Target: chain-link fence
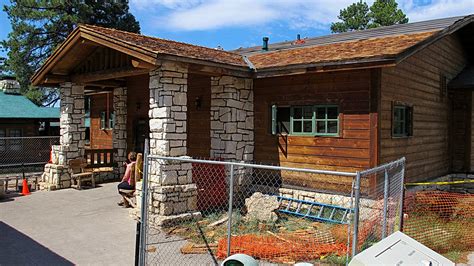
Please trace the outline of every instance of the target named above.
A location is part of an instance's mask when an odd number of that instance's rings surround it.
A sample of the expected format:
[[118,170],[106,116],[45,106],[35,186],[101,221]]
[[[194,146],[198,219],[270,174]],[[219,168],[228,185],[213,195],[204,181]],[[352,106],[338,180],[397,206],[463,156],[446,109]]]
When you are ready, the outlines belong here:
[[[401,183],[403,179],[404,159],[366,172],[357,173],[295,168],[214,160],[203,160],[184,157],[175,158],[145,155],[141,216],[140,265],[216,265],[231,254],[243,253],[258,259],[262,265],[291,264],[302,261],[313,262],[323,261],[336,264],[346,264],[354,246],[358,247],[354,251],[365,248],[374,240],[389,234],[400,225]],[[389,182],[388,192],[384,193],[384,179],[374,180],[370,177],[386,171]],[[363,233],[369,226],[379,233],[368,235]]]
[[44,164],[48,162],[50,158],[51,146],[59,144],[59,136],[38,136],[34,137],[0,137],[0,174],[10,173],[27,172],[35,171],[35,170],[43,168]]
[[[400,159],[359,173],[360,177],[356,177],[356,184],[354,188],[355,208],[354,226],[353,227],[354,231],[350,235],[356,237],[355,243],[358,245],[352,245],[352,255],[367,248],[401,228],[403,219],[403,203],[405,158]],[[357,184],[360,184],[360,189],[358,188]]]

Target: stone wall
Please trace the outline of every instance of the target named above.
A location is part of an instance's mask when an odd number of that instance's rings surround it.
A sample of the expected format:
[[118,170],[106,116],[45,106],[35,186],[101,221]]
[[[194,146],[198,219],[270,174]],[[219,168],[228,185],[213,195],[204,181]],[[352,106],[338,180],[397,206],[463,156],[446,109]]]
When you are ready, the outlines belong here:
[[127,88],[115,88],[113,92],[113,107],[115,118],[115,122],[113,130],[113,148],[115,149],[114,156],[114,160],[118,166],[118,173],[120,177],[124,174],[125,168],[121,166],[127,159]]
[[[158,68],[150,73],[150,108],[149,112],[150,122],[150,154],[175,157],[186,156],[187,137],[186,130],[187,108],[187,65],[180,63],[164,61],[160,63]],[[171,220],[199,215],[197,208],[197,187],[192,181],[191,163],[183,163],[175,161],[154,160],[150,162],[151,166],[149,177],[153,191],[151,211],[156,214],[155,223],[161,225]]]
[[229,76],[222,76],[220,77],[212,77],[211,83],[211,157],[239,161],[249,162],[253,161],[254,141],[254,131],[253,84],[252,79],[247,79]]
[[[210,155],[214,158],[221,158],[228,161],[249,162],[253,162],[254,142],[254,115],[253,80],[229,76],[222,76],[218,77],[212,77],[211,82],[211,150]],[[247,195],[247,187],[251,184],[252,170],[251,168],[234,167],[234,189],[237,194]],[[243,198],[241,195],[236,198]]]
[[70,159],[83,158],[84,156],[85,132],[85,127],[84,120],[85,116],[84,101],[84,88],[83,86],[70,83],[62,83],[60,89],[60,95],[61,103],[60,110],[61,114],[60,119],[60,141],[61,149],[59,161],[62,165],[66,165]]

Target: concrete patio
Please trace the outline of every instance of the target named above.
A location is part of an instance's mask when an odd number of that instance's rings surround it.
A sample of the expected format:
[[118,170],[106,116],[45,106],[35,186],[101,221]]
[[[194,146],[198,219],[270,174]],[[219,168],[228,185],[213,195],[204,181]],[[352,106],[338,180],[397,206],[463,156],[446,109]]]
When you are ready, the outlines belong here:
[[116,183],[107,183],[93,189],[88,189],[80,191],[71,189],[47,192],[35,192],[28,196],[10,197],[0,200],[0,261],[0,265],[23,265],[27,264],[44,265],[133,265],[134,261],[135,237],[135,222],[128,214],[128,210],[117,206],[116,202],[120,199],[116,191]]

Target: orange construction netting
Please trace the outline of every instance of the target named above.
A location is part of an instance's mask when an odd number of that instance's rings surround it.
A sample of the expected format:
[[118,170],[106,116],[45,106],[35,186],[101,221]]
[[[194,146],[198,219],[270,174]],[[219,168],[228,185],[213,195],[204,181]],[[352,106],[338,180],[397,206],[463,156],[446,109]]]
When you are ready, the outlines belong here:
[[412,193],[407,193],[405,200],[403,232],[413,238],[432,249],[441,253],[452,251],[470,251],[474,250],[474,194],[468,194],[454,193],[439,191],[420,191]]
[[[260,235],[246,234],[248,235],[234,236],[231,239],[231,254],[244,253],[258,259],[279,263],[294,263],[300,261],[305,261],[318,259],[326,255],[332,254],[342,256],[346,254],[347,248],[346,243],[322,243],[318,241],[310,240],[305,240],[301,238],[297,239],[293,239],[288,237],[284,238],[278,235]],[[227,238],[223,238],[218,242],[217,257],[223,259],[227,257]]]

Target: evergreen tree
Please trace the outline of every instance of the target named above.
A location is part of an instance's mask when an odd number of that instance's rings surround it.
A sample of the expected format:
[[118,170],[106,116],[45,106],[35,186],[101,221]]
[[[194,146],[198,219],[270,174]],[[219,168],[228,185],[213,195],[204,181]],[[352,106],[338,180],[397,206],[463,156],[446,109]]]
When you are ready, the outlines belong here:
[[398,9],[398,3],[394,0],[376,0],[370,8],[370,12],[371,22],[369,26],[370,28],[374,28],[382,26],[388,26],[396,24],[404,24],[408,22],[408,19],[401,9]]
[[337,33],[357,30],[361,30],[383,26],[387,26],[397,24],[403,24],[408,22],[408,19],[401,9],[399,9],[396,0],[376,0],[369,9],[368,4],[360,0],[360,1],[352,4],[346,8],[341,10],[338,18],[343,22],[336,22],[331,24],[331,30],[333,33]]
[[331,30],[334,34],[334,32],[344,32],[356,30],[362,30],[367,28],[370,21],[369,13],[369,9],[368,4],[360,0],[360,1],[352,4],[346,8],[341,10],[338,18],[343,22],[336,22],[331,24]]
[[79,23],[91,24],[139,33],[140,29],[139,23],[129,11],[128,1],[64,0],[11,0],[10,5],[5,5],[4,10],[8,15],[13,31],[8,35],[8,39],[1,42],[2,47],[8,51],[8,58],[5,64],[8,70],[16,76],[21,86],[21,92],[27,96],[38,105],[50,102],[58,96],[49,89],[43,88],[31,88],[29,79],[45,60]]

